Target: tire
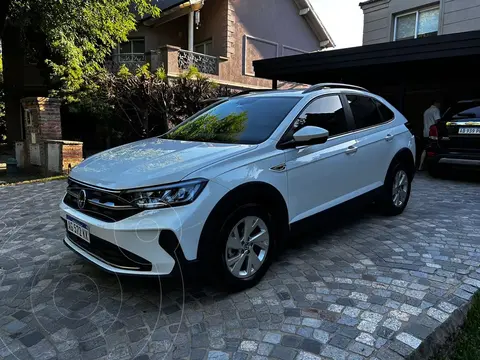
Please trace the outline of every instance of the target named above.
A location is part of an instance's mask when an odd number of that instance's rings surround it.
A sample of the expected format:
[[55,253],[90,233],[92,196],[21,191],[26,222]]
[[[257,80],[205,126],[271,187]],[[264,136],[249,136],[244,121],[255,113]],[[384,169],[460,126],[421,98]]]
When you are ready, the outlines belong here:
[[[213,227],[205,234],[207,238],[214,240],[214,246],[204,249],[203,253],[209,252],[203,259],[208,259],[204,269],[212,276],[217,284],[231,291],[239,291],[256,285],[266,273],[276,255],[278,234],[278,229],[271,213],[264,207],[258,204],[249,204],[241,206],[227,214],[216,222],[217,230]],[[261,233],[265,235],[256,239],[268,239],[268,241],[253,243],[236,243],[235,228],[238,232],[238,238],[244,239],[246,224],[254,224],[257,218],[256,227],[251,228],[250,240]],[[253,264],[249,272],[249,264]],[[237,249],[232,247],[238,247],[244,247]],[[203,240],[202,244],[208,243]],[[239,259],[236,263],[234,259]]]
[[[411,171],[409,171],[409,167],[405,163],[399,162],[392,166],[388,171],[384,185],[382,188],[378,203],[379,203],[380,209],[382,213],[388,216],[394,216],[402,214],[407,205],[410,197],[411,189],[411,184],[413,179]],[[407,177],[399,186],[397,181],[403,176]]]

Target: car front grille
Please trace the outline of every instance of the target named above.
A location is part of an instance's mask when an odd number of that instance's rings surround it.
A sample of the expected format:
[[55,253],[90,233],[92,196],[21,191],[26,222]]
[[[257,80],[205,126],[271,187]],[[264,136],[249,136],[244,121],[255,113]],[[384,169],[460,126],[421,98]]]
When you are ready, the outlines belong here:
[[88,243],[67,230],[67,235],[68,239],[91,255],[113,267],[125,270],[146,271],[151,271],[152,267],[151,262],[116,245],[108,242],[100,238],[90,234],[90,243]]
[[[107,222],[114,222],[119,221],[139,213],[143,210],[133,206],[126,200],[122,197],[120,192],[111,191],[98,189],[73,180],[69,178],[68,183],[67,192],[63,200],[66,205],[91,217]],[[79,198],[82,191],[86,194],[86,200],[82,208],[79,205]]]

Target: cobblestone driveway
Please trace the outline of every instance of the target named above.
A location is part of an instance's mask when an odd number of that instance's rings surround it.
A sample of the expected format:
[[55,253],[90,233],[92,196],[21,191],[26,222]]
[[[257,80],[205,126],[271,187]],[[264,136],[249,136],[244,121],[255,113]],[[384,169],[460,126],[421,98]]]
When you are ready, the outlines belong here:
[[401,217],[387,218],[370,213],[326,232],[318,229],[286,252],[257,287],[241,293],[227,295],[206,287],[182,291],[180,285],[151,280],[121,279],[102,272],[67,250],[62,243],[64,231],[58,217],[57,207],[64,189],[64,181],[0,188],[0,359],[168,359],[172,358],[213,359],[315,359],[319,358],[354,359],[373,358],[393,360],[407,355],[457,308],[469,300],[480,284],[480,186],[476,183],[430,179],[422,174],[416,178],[410,205]]

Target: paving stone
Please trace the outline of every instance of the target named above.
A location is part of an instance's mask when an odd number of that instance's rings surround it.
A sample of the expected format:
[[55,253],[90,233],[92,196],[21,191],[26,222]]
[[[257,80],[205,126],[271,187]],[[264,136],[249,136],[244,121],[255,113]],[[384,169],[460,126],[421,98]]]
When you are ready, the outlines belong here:
[[295,358],[297,354],[297,350],[290,348],[284,347],[280,345],[276,345],[273,350],[270,356],[274,358],[277,358],[283,360],[292,360]]
[[297,355],[296,360],[322,360],[322,358],[318,356],[307,352],[301,351],[299,351],[301,352]]
[[258,347],[258,343],[254,341],[250,341],[246,340],[247,341],[242,341],[240,345],[239,350],[247,352],[256,352]]
[[315,354],[320,354],[322,347],[322,343],[319,341],[311,339],[303,339],[300,348],[308,352]]
[[422,311],[422,309],[417,307],[406,304],[403,304],[400,308],[400,310],[411,315],[419,315]]
[[447,302],[440,302],[442,303],[438,304],[439,309],[443,310],[444,312],[451,313],[457,309],[457,307]]
[[370,333],[373,333],[375,330],[378,324],[370,321],[364,320],[360,322],[360,323],[357,327],[358,330]]
[[397,340],[394,340],[389,346],[389,348],[403,357],[406,357],[412,353],[414,349],[402,342]]
[[[65,181],[0,188],[0,211],[10,211],[5,228],[0,219],[0,238],[16,230],[16,237],[7,238],[0,250],[0,299],[0,330],[18,358],[98,359],[109,355],[121,359],[145,356],[140,360],[166,358],[261,360],[272,358],[276,347],[284,357],[303,359],[333,358],[323,353],[350,360],[358,360],[367,356],[349,349],[361,345],[374,349],[369,358],[381,360],[398,360],[413,350],[406,337],[396,338],[404,333],[420,340],[424,339],[456,310],[468,302],[480,286],[480,246],[474,234],[479,220],[480,189],[477,184],[459,180],[434,180],[420,173],[414,179],[412,195],[407,211],[397,217],[387,219],[367,210],[358,221],[340,224],[321,236],[314,232],[307,235],[312,241],[286,250],[260,283],[254,288],[234,294],[219,293],[207,286],[178,292],[176,284],[159,287],[136,280],[120,288],[116,278],[104,274],[63,246],[54,246],[64,235],[64,225],[57,217],[58,203],[65,190]],[[282,334],[288,344],[300,342],[296,349],[281,345]],[[93,304],[98,299],[98,312],[85,317]],[[33,293],[35,315],[39,320],[34,322],[29,300]],[[48,264],[37,274],[37,268],[48,260]],[[78,320],[63,318],[68,312]],[[9,356],[0,348],[0,359]],[[302,345],[320,354],[303,350]],[[53,343],[42,337],[48,333]],[[173,341],[177,347],[167,352]],[[439,203],[436,199],[440,196],[447,200]],[[55,286],[56,302],[51,298]],[[95,284],[102,294],[98,298]],[[426,215],[429,220],[427,228],[424,222]],[[159,299],[163,310],[158,312]]]
[[208,360],[226,360],[230,359],[230,355],[227,353],[220,351],[209,351],[208,354]]
[[444,322],[445,321],[449,318],[449,314],[446,313],[440,310],[434,308],[430,308],[427,310],[427,314],[431,317],[440,322]]
[[369,334],[367,333],[361,333],[355,340],[358,342],[371,346],[374,346],[375,342],[375,338]]
[[421,341],[421,340],[410,334],[403,332],[396,336],[396,339],[409,346],[414,349],[418,348],[419,345],[420,347]]
[[340,335],[334,335],[331,340],[330,338],[329,345],[339,348],[344,349],[346,349],[347,348],[349,344],[352,340],[351,338]]
[[318,328],[321,326],[322,322],[322,321],[318,319],[306,318],[302,320],[302,325],[314,328]]
[[321,354],[322,356],[330,358],[334,360],[346,360],[349,354],[348,352],[338,348],[328,345],[322,350]]
[[274,347],[274,345],[265,343],[260,343],[262,344],[259,344],[257,352],[259,355],[268,356],[269,356],[272,351]]
[[330,334],[327,332],[319,329],[315,329],[313,333],[313,338],[317,340],[323,344],[326,344],[329,340],[330,338]]
[[283,337],[279,334],[275,333],[267,333],[264,338],[263,341],[273,344],[279,344],[282,338]]
[[373,353],[374,349],[373,347],[368,346],[368,345],[357,342],[352,342],[347,349],[355,353],[359,354],[363,356],[369,356]]

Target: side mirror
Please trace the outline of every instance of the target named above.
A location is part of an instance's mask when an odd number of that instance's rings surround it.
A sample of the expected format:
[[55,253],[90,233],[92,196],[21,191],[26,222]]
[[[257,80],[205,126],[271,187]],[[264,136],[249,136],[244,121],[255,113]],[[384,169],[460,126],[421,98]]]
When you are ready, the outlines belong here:
[[320,127],[312,126],[306,126],[296,131],[293,135],[293,140],[280,144],[279,148],[284,149],[293,148],[301,146],[320,144],[324,143],[328,140],[329,134],[328,130]]

